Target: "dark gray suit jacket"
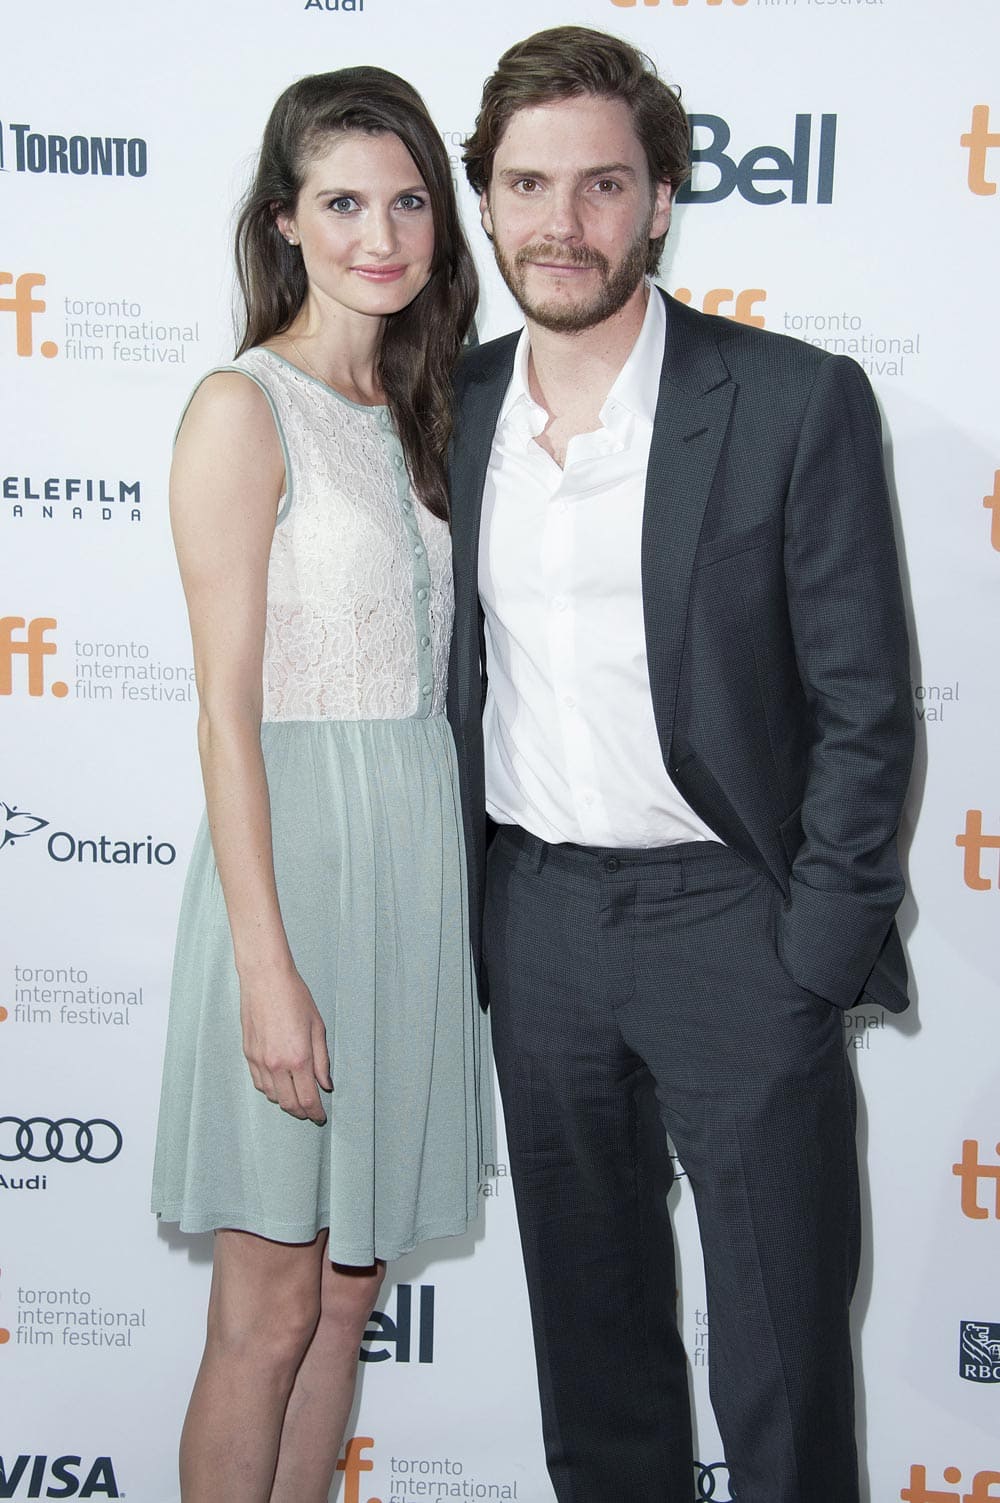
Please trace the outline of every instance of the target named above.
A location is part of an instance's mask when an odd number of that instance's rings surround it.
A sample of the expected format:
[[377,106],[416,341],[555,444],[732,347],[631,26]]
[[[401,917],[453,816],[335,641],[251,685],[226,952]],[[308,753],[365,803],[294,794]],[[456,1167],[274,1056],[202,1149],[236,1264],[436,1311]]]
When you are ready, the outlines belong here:
[[[865,998],[896,1012],[907,1006],[905,962],[893,919],[904,890],[895,841],[911,763],[913,728],[905,621],[883,464],[878,413],[867,379],[855,362],[792,339],[696,312],[665,295],[667,335],[645,493],[641,563],[648,664],[655,716],[665,765],[682,795],[718,836],[768,875],[785,896],[775,941],[784,967],[800,985],[843,1008]],[[485,656],[477,574],[482,493],[498,414],[511,376],[516,334],[471,351],[458,372],[451,483],[456,608],[448,709],[457,744],[468,852],[472,932],[478,962],[487,835],[481,717],[485,694]]]

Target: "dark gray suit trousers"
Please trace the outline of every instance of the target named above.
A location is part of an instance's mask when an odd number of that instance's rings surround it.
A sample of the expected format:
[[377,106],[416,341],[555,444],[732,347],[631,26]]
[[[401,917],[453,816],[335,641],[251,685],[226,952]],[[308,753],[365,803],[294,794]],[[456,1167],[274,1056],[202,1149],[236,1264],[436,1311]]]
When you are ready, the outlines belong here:
[[738,1503],[858,1503],[848,1307],[857,1272],[859,1229],[853,1076],[847,1063],[841,1011],[793,982],[779,960],[775,938],[783,897],[773,881],[731,849],[707,842],[641,851],[548,845],[517,829],[502,826],[489,849],[484,931],[494,1037],[533,1320],[548,1467],[560,1503],[691,1503],[695,1495],[686,1364],[676,1318],[674,1251],[666,1201],[672,1171],[664,1129],[670,1134],[693,1190],[706,1266],[712,1399]]

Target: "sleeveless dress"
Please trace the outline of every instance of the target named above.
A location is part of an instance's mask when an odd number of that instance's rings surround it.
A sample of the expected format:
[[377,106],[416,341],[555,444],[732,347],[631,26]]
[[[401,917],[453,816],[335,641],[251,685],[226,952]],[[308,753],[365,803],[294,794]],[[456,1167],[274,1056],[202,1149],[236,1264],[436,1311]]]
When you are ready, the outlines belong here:
[[480,1164],[492,1156],[492,1085],[487,1036],[471,970],[465,867],[454,744],[443,710],[453,602],[448,527],[415,500],[388,408],[356,405],[269,351],[255,348],[227,367],[253,379],[269,401],[287,470],[268,568],[261,741],[270,797],[274,867],[281,912],[293,959],[326,1024],[334,1091],[323,1095],[327,1125],[292,1118],[254,1089],[242,1050],[238,981],[224,902],[205,819],[196,838],[179,917],[154,1170],[152,1209],[188,1232],[234,1227],[286,1242],[306,1242],[329,1226],[329,1258],[352,1266],[393,1259],[427,1239],[461,1233],[478,1216]]

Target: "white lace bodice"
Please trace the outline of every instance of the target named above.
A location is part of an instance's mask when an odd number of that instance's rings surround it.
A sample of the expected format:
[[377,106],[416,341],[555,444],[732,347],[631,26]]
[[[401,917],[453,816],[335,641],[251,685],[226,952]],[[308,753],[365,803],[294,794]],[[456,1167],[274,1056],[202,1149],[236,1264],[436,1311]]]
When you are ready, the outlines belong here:
[[287,493],[281,502],[269,561],[263,677],[265,721],[397,719],[443,713],[453,605],[449,530],[412,495],[402,448],[394,432],[388,408],[355,405],[272,352],[254,348],[228,367],[252,377],[268,398],[285,455]]

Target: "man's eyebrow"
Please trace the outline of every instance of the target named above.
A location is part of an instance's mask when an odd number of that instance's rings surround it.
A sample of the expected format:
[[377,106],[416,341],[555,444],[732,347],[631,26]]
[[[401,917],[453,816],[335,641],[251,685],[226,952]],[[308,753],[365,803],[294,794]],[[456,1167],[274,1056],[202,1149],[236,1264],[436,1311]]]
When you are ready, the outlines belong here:
[[[620,162],[587,167],[576,174],[578,180],[614,175],[625,176],[635,179],[637,175],[635,169],[629,164]],[[548,174],[526,167],[505,169],[498,174],[503,182],[512,182],[522,178],[528,178],[544,182],[548,180]]]

